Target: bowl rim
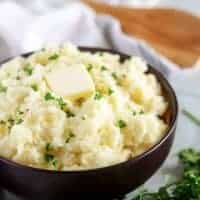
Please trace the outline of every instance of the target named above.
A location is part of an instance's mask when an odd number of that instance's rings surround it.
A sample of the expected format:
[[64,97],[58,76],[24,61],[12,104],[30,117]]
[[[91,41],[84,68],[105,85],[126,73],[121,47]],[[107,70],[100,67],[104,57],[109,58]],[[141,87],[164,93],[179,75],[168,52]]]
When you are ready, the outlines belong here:
[[[150,73],[154,74],[158,80],[158,81],[162,80],[162,81],[161,85],[165,85],[165,89],[166,87],[168,89],[168,93],[172,96],[171,100],[174,105],[174,109],[172,113],[172,119],[165,133],[158,142],[157,142],[144,152],[134,157],[122,162],[102,167],[88,169],[59,171],[57,170],[46,169],[34,167],[35,166],[30,166],[13,161],[10,159],[0,156],[0,162],[11,166],[17,168],[24,170],[28,170],[34,172],[52,174],[73,174],[94,173],[105,170],[113,170],[113,168],[122,167],[131,163],[132,164],[137,163],[137,162],[150,154],[160,147],[170,136],[173,132],[176,127],[179,109],[177,98],[174,90],[168,81],[161,72],[156,69],[147,63],[148,67],[151,72]],[[116,54],[120,56],[120,58],[127,59],[135,55],[130,55],[111,49],[96,47],[77,46],[79,47],[77,48],[81,51],[92,53],[103,52],[114,54]],[[2,64],[3,64],[16,57],[27,57],[36,52],[40,51],[40,48],[39,50],[23,53],[17,56],[13,56],[3,60],[4,61],[0,61],[0,68]]]

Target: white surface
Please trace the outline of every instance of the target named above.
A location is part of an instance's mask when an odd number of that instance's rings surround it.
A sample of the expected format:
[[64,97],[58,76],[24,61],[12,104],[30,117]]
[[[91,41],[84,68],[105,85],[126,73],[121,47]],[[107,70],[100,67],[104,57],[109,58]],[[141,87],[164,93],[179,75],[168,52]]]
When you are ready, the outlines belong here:
[[[68,40],[80,45],[95,46],[109,47],[120,51],[126,53],[139,55],[143,57],[151,64],[157,68],[170,80],[174,87],[178,96],[181,108],[183,106],[192,111],[196,114],[200,116],[200,109],[199,105],[200,91],[197,87],[200,83],[200,70],[198,69],[181,71],[172,63],[163,57],[159,55],[144,43],[133,38],[128,37],[121,31],[120,24],[115,20],[108,16],[96,16],[93,11],[81,4],[73,4],[59,10],[45,14],[39,17],[20,7],[14,4],[6,3],[0,3],[0,39],[1,43],[0,48],[0,59],[10,56],[40,48],[44,44],[48,42],[57,42],[62,43]],[[180,114],[176,140],[170,156],[164,166],[151,180],[149,185],[155,187],[164,182],[165,177],[163,174],[176,165],[176,159],[174,159],[174,155],[178,150],[188,146],[199,148],[200,136],[200,128],[193,124],[184,116]]]

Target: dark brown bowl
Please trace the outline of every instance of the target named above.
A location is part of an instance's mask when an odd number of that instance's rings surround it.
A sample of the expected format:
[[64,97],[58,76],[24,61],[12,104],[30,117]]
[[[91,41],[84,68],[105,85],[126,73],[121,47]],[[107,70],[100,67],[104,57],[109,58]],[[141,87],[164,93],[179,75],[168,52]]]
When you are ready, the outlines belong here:
[[[165,160],[173,143],[177,121],[178,107],[176,96],[171,86],[161,73],[149,66],[149,72],[154,74],[159,81],[162,87],[163,94],[168,102],[169,108],[163,118],[169,125],[169,127],[162,139],[147,151],[140,155],[125,162],[111,166],[96,169],[80,171],[66,171],[62,172],[58,171],[52,171],[28,167],[14,162],[1,157],[0,160],[0,186],[9,191],[27,199],[48,200],[56,199],[57,200],[64,198],[65,199],[99,199],[104,200],[109,199],[123,195],[133,190],[142,184],[154,174]],[[129,56],[110,50],[95,48],[89,48],[81,47],[80,49],[83,51],[95,52],[104,51],[120,55],[122,61],[130,57]],[[21,56],[26,57],[32,53],[28,53]]]

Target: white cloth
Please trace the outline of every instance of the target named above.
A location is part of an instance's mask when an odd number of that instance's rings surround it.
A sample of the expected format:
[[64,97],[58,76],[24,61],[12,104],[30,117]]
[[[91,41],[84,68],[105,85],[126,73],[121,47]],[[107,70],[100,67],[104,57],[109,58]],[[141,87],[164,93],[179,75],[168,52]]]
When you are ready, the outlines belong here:
[[[129,37],[122,32],[118,21],[110,16],[102,15],[97,15],[88,7],[80,3],[73,3],[61,9],[38,16],[23,8],[13,3],[0,3],[0,60],[5,59],[5,58],[41,48],[46,43],[52,42],[55,43],[61,43],[69,41],[82,46],[96,46],[110,48],[132,55],[138,55],[143,57],[152,65],[158,69],[170,80],[176,91],[181,107],[183,106],[195,114],[200,116],[200,108],[199,104],[200,94],[200,71],[197,66],[195,69],[189,70],[180,70],[176,65],[157,53],[150,47],[147,44],[132,37]],[[161,184],[162,184],[165,178],[163,174],[176,165],[175,153],[180,149],[190,146],[199,148],[200,136],[200,127],[198,127],[192,123],[184,116],[180,113],[176,138],[174,146],[169,158],[158,173],[150,180],[150,185],[156,187]],[[13,200],[13,197],[9,197],[5,199]]]

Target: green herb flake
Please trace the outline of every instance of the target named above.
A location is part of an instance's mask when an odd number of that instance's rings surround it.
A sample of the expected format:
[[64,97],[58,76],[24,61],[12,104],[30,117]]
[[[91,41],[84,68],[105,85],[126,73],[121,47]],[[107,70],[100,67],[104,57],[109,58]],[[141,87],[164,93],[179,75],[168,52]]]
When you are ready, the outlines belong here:
[[62,97],[58,97],[58,98],[54,96],[54,95],[49,92],[47,92],[44,97],[45,100],[48,101],[53,100],[59,105],[62,110],[64,110],[66,106],[66,104],[63,99]]
[[48,163],[52,162],[54,159],[54,155],[47,153],[45,153],[44,156],[44,160]]
[[55,167],[57,167],[58,163],[58,160],[54,159],[52,162],[52,165]]
[[114,93],[114,89],[113,91],[110,87],[108,90],[108,95],[112,95]]
[[6,87],[1,84],[0,85],[0,92],[6,92],[7,91],[7,87]]
[[15,120],[11,118],[9,118],[8,121],[10,125],[14,125]]
[[25,113],[23,111],[19,110],[15,111],[17,112],[17,115],[23,115]]
[[20,80],[22,78],[20,76],[16,76],[16,80]]
[[16,119],[15,123],[17,124],[21,124],[23,121],[23,119],[19,118],[20,119]]
[[126,122],[122,120],[118,120],[117,125],[120,129],[125,128],[127,126]]
[[6,124],[6,122],[4,120],[0,120],[0,124]]
[[116,73],[114,72],[110,75],[116,80],[118,80],[118,77]]
[[93,68],[92,64],[88,64],[87,69],[88,72],[90,72]]
[[7,125],[7,126],[10,130],[15,123],[15,120],[11,118],[9,118],[7,122],[8,122]]
[[100,56],[103,56],[104,54],[104,52],[98,52],[99,57]]
[[95,96],[94,97],[95,100],[99,100],[103,98],[103,96],[100,92],[96,92]]
[[132,111],[132,115],[135,116],[136,116],[137,112],[136,111]]
[[82,116],[81,118],[82,120],[86,120],[86,116]]
[[73,117],[75,117],[75,114],[68,110],[67,112],[66,110],[66,114],[68,118]]
[[108,69],[104,66],[102,66],[101,69],[101,71],[107,71]]
[[48,153],[52,148],[51,143],[47,143],[45,147],[45,149]]
[[36,84],[32,84],[34,85],[31,85],[31,87],[34,91],[38,91],[38,86]]
[[47,92],[44,97],[45,100],[47,101],[51,100],[55,100],[55,97],[49,92]]
[[139,114],[144,114],[144,111],[142,110],[140,110]]
[[68,137],[66,138],[65,143],[69,143],[72,138],[76,136],[71,132],[70,132]]
[[66,104],[63,99],[64,98],[58,97],[60,98],[56,98],[56,102],[57,101],[59,105],[62,110],[65,108]]
[[33,72],[33,69],[30,64],[26,64],[23,69],[25,73],[29,76],[31,76]]
[[59,58],[59,55],[56,53],[52,55],[47,59],[51,60],[55,60]]

